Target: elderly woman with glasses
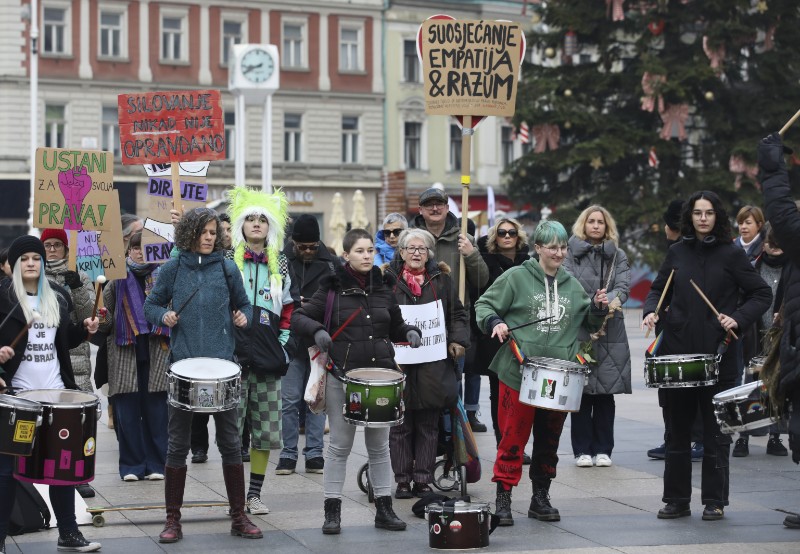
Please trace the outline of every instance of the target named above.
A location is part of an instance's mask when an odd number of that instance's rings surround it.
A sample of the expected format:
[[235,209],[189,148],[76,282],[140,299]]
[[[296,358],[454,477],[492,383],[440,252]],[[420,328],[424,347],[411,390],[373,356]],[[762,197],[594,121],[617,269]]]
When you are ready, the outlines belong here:
[[436,332],[428,330],[428,334],[442,337],[441,348],[432,350],[422,362],[401,364],[407,380],[404,397],[406,411],[403,423],[390,429],[390,451],[392,467],[397,485],[395,497],[399,499],[415,496],[421,497],[430,492],[437,449],[439,413],[442,409],[454,405],[458,398],[458,387],[455,362],[469,345],[468,315],[457,295],[457,287],[450,277],[450,268],[443,262],[436,262],[434,258],[434,238],[429,232],[419,229],[408,229],[401,234],[398,243],[399,256],[383,269],[395,282],[393,289],[399,306],[429,307],[434,314],[439,314],[440,327]]
[[[608,303],[605,289],[596,290],[592,297],[588,296],[579,282],[561,267],[567,252],[567,232],[559,222],[543,221],[537,226],[533,239],[537,259],[530,259],[504,272],[476,303],[476,321],[482,330],[503,342],[512,337],[524,355],[574,361],[579,350],[578,332],[583,327],[595,332],[600,326]],[[497,483],[496,512],[502,526],[514,525],[511,510],[511,489],[520,482],[524,449],[532,430],[534,438],[530,475],[534,490],[527,516],[544,521],[560,521],[560,514],[549,502],[550,481],[556,477],[557,449],[567,412],[537,408],[519,401],[521,378],[520,365],[510,348],[501,348],[489,367],[497,373],[500,381],[500,402],[498,413],[502,437],[498,448],[493,480]],[[508,329],[544,317],[549,319],[517,330],[511,337]]]
[[400,213],[390,213],[384,218],[381,230],[378,231],[375,238],[375,256],[374,265],[379,266],[391,262],[395,255],[395,251],[398,245],[399,237],[403,231],[408,228],[408,223],[406,218]]

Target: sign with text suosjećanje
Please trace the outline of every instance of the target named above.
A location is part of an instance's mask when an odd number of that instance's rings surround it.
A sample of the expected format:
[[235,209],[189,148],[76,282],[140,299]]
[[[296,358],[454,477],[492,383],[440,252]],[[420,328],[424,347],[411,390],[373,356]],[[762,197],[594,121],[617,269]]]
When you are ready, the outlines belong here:
[[425,93],[426,113],[432,115],[510,116],[514,115],[519,76],[521,52],[524,47],[523,29],[517,23],[501,21],[478,21],[443,18],[430,18],[423,23],[420,32],[420,41]]
[[120,145],[123,164],[153,164],[184,161],[208,161],[225,159],[225,149],[224,117],[220,92],[216,90],[199,90],[195,91],[174,91],[122,94],[118,96],[118,113],[120,132]]

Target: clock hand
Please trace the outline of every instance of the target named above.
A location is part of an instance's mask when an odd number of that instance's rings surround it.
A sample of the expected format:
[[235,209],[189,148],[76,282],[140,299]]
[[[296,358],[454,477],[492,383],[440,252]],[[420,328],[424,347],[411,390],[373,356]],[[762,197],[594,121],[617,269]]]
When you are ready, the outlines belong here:
[[244,74],[246,74],[262,66],[264,64],[258,63],[260,64],[243,67],[242,72]]

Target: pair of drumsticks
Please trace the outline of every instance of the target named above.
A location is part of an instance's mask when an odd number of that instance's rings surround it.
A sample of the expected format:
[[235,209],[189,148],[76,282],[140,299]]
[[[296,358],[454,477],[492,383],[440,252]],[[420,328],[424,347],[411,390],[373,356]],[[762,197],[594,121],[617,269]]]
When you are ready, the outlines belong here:
[[[694,281],[691,278],[689,281],[699,295],[716,316],[719,318],[720,314],[708,298]],[[670,273],[663,291],[661,295],[655,311],[656,316],[658,315],[676,269],[673,268]],[[727,331],[734,339],[738,340],[738,337],[732,329]],[[644,338],[649,336],[651,330],[649,327]]]

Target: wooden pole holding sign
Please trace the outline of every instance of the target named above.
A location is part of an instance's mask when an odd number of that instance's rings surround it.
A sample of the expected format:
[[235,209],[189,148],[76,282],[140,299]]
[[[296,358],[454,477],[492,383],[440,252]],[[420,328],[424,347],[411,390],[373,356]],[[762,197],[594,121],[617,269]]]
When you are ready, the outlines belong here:
[[[461,160],[461,176],[462,194],[461,211],[462,215],[461,220],[461,234],[467,238],[468,221],[469,215],[469,197],[470,177],[471,155],[471,140],[474,133],[474,129],[472,125],[472,115],[463,116],[462,131]],[[464,257],[463,255],[459,257],[459,298],[463,305],[465,301],[465,291],[466,269]]]
[[69,246],[68,259],[68,269],[71,271],[76,271],[77,267],[78,236],[78,231],[74,229],[70,229],[68,237]]
[[180,179],[180,164],[177,162],[171,162],[171,177],[174,209],[183,215]]

